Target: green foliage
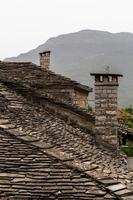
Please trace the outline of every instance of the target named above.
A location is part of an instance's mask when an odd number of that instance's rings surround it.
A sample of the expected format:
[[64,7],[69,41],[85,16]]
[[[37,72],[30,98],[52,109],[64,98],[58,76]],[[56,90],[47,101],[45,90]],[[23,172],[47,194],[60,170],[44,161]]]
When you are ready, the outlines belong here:
[[[122,121],[123,125],[128,128],[133,129],[133,109],[131,105],[123,110],[125,111],[124,113]],[[128,157],[133,157],[133,141],[127,140],[126,145],[127,146],[122,146],[121,149]]]
[[125,115],[123,118],[123,124],[128,128],[129,128],[133,129],[133,115],[129,116],[130,115]]
[[127,140],[126,146],[122,146],[121,149],[128,157],[133,157],[133,141]]
[[121,150],[129,157],[133,157],[133,147],[123,146],[122,145]]
[[132,105],[129,105],[129,107],[126,107],[124,110],[129,113],[132,114],[133,114],[133,109]]
[[94,110],[92,108],[89,104],[88,106],[88,111],[91,112]]
[[122,121],[122,124],[128,128],[129,128],[133,129],[133,109],[131,105],[130,106],[125,108],[124,111],[125,111],[124,114]]

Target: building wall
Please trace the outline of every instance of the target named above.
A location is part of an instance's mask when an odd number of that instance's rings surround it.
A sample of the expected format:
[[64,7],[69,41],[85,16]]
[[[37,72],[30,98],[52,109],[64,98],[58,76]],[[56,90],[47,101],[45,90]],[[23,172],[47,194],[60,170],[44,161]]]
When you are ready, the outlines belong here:
[[39,92],[40,94],[45,96],[46,95],[51,98],[58,102],[69,104],[73,104],[73,97],[72,93],[73,95],[73,90],[71,89],[57,89],[59,88],[55,89],[57,88],[53,89],[46,89],[42,88],[44,89],[38,90],[38,94]]
[[38,90],[39,93],[46,95],[46,94],[53,99],[57,100],[56,101],[68,104],[75,105],[84,109],[87,109],[88,103],[88,95],[86,93],[82,92],[72,89],[66,88],[68,89],[60,89],[56,88],[58,89],[44,89]]
[[75,104],[80,107],[86,109],[88,108],[88,94],[87,93],[75,90],[74,92],[75,94]]

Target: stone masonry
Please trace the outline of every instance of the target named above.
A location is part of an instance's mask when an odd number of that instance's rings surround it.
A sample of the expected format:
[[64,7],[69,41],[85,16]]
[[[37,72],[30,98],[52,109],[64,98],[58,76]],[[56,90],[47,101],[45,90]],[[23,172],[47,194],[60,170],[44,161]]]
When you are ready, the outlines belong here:
[[52,52],[49,51],[44,52],[40,53],[40,65],[43,69],[48,70],[49,69],[50,61],[50,53]]
[[112,74],[106,73],[101,74],[93,73],[92,76],[95,76],[95,123],[97,131],[96,135],[96,139],[98,142],[99,143],[116,151],[117,153],[118,147],[118,136],[117,132],[118,127],[117,116],[117,95],[118,81],[118,77],[123,76],[119,74]]
[[76,105],[82,108],[87,109],[88,109],[88,93],[82,92],[83,91],[74,90],[74,96],[75,94],[74,99],[75,103],[74,101],[75,105]]

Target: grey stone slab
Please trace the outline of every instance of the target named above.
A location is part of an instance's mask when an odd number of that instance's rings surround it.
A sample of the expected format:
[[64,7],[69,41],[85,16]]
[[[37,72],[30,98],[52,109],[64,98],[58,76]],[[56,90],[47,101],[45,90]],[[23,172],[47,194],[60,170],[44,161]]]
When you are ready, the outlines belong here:
[[112,191],[116,191],[124,189],[126,189],[126,186],[120,183],[119,184],[108,186],[107,188]]
[[128,196],[122,197],[123,200],[133,200],[133,195]]
[[116,191],[115,193],[116,195],[125,196],[132,195],[133,193],[132,191],[131,193],[131,191],[127,189],[123,189],[123,190]]
[[11,127],[11,129],[15,127],[15,125],[11,124],[0,124],[0,127],[6,129],[10,129]]
[[114,185],[119,183],[119,182],[113,179],[109,179],[111,178],[107,179],[100,180],[100,182],[106,185]]

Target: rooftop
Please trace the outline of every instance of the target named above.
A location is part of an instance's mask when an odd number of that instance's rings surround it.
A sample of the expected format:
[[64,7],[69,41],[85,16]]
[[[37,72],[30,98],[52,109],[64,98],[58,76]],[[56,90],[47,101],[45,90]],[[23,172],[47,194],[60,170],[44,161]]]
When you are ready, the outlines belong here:
[[[120,153],[116,156],[112,152],[97,145],[91,128],[84,129],[56,112],[57,109],[62,108],[62,104],[58,102],[58,108],[56,101],[52,101],[48,98],[42,98],[40,93],[35,93],[33,89],[33,85],[38,89],[37,82],[41,85],[46,84],[45,80],[51,80],[50,77],[55,77],[54,81],[59,83],[59,80],[64,81],[63,84],[70,84],[79,85],[78,83],[57,75],[52,72],[47,72],[30,63],[0,63],[0,141],[1,145],[0,150],[0,183],[0,197],[8,197],[12,199],[43,199],[47,197],[47,199],[93,199],[97,200],[108,199],[118,199],[129,200],[133,199],[133,172],[128,170],[125,156]],[[65,107],[65,114],[70,111],[75,116],[83,120],[83,112],[79,112],[75,107],[75,110],[69,105]],[[94,117],[88,113],[84,113],[84,118],[87,117],[88,123],[93,124]],[[51,109],[47,106],[51,104]]]
[[0,79],[2,80],[11,81],[15,83],[21,83],[21,84],[31,88],[41,88],[52,87],[53,85],[61,88],[62,86],[71,87],[83,90],[87,92],[93,91],[91,90],[93,89],[85,85],[83,85],[66,77],[59,74],[57,74],[49,70],[42,69],[42,68],[32,63],[28,62],[0,62]]

